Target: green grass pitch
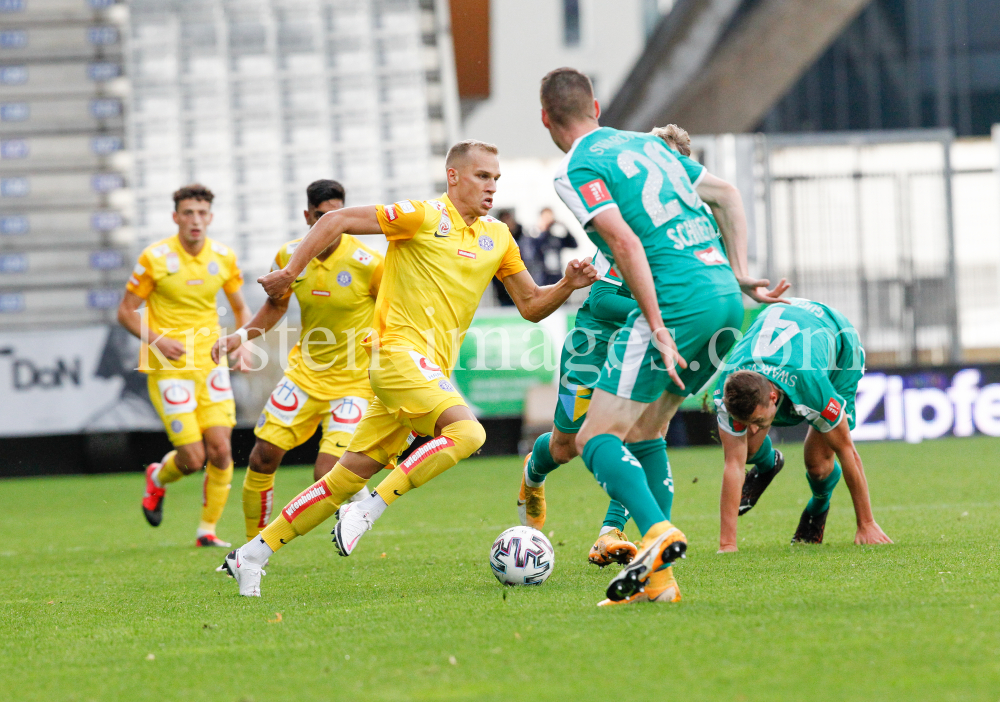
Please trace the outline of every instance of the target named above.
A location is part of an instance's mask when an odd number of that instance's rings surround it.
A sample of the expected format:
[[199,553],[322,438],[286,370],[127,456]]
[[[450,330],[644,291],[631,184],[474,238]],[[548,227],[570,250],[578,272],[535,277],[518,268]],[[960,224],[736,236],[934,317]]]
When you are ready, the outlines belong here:
[[[896,545],[856,548],[850,498],[843,483],[836,489],[824,546],[789,546],[789,540],[808,495],[799,446],[785,446],[787,466],[754,510],[741,519],[740,553],[716,555],[721,449],[703,448],[671,451],[676,487],[674,520],[690,537],[689,557],[676,570],[685,600],[678,605],[640,605],[603,610],[595,607],[616,567],[600,571],[585,561],[606,508],[605,496],[578,460],[548,480],[549,519],[546,528],[557,551],[554,574],[541,588],[502,588],[488,567],[488,549],[499,531],[516,523],[515,501],[520,464],[517,458],[470,460],[392,506],[350,559],[338,558],[328,535],[332,521],[275,555],[262,584],[263,598],[238,598],[235,582],[213,571],[225,554],[192,547],[200,500],[200,477],[169,486],[163,527],[148,528],[140,513],[141,475],[5,480],[0,489],[0,700],[304,701],[311,700],[866,700],[1000,700],[1000,492],[997,488],[1000,439],[974,439],[861,446],[878,520]],[[276,509],[312,480],[306,468],[282,468],[278,475]],[[241,543],[240,470],[219,535]]]

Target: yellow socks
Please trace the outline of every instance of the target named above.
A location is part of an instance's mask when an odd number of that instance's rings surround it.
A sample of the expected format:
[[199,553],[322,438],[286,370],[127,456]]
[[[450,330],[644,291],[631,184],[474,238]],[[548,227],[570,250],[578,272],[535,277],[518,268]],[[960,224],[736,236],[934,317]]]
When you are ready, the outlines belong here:
[[479,422],[472,420],[460,420],[445,426],[440,436],[422,445],[394,469],[391,474],[380,483],[376,491],[387,505],[412,488],[419,487],[477,451],[485,441],[485,430]]
[[210,462],[206,465],[203,492],[203,506],[199,528],[199,532],[215,533],[215,526],[221,517],[229,494],[233,472],[232,462],[226,469],[220,469]]
[[282,511],[260,534],[271,549],[276,551],[296,537],[307,533],[334,514],[342,503],[361,489],[367,481],[353,473],[338,462],[332,470],[293,499]]
[[242,501],[247,540],[252,540],[270,521],[273,504],[273,487],[275,478],[274,474],[267,474],[255,472],[248,468],[245,475],[242,493]]
[[176,459],[177,451],[171,451],[162,459],[160,468],[155,474],[154,479],[161,486],[180,480],[184,475],[177,466]]

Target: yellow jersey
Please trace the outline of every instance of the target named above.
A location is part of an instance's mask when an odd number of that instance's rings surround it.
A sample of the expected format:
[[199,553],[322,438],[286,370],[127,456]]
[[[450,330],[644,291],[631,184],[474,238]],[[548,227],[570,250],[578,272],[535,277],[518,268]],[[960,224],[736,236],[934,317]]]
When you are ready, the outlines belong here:
[[219,365],[212,362],[210,351],[220,332],[216,293],[221,289],[230,294],[239,290],[244,282],[234,253],[226,246],[207,237],[200,252],[195,257],[185,251],[177,234],[150,245],[142,251],[126,285],[127,290],[146,300],[150,339],[161,333],[186,345],[188,351],[178,360],[172,361],[143,347],[140,353],[140,370],[146,372],[157,370],[208,370],[227,363],[224,356]]
[[[294,292],[301,310],[300,340],[289,353],[286,375],[313,398],[327,401],[347,396],[371,396],[371,390],[367,372],[370,358],[359,342],[371,331],[375,303],[383,273],[383,257],[345,232],[337,247],[325,260],[312,259],[284,296],[286,300]],[[284,268],[302,239],[297,239],[282,246],[274,260],[272,271]]]
[[491,216],[480,217],[468,227],[446,194],[438,199],[422,201],[406,200],[389,205],[376,205],[378,221],[389,243],[383,280],[375,306],[374,328],[377,333],[377,343],[384,347],[401,346],[415,349],[450,374],[462,339],[493,275],[502,280],[525,269],[518,247],[506,225]]

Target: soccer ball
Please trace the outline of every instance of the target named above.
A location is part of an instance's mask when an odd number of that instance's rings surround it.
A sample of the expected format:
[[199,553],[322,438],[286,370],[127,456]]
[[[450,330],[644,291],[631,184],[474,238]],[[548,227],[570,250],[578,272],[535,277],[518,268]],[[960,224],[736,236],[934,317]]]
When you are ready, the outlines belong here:
[[542,532],[527,526],[514,526],[502,532],[495,541],[491,549],[490,564],[496,578],[505,585],[540,585],[549,577],[554,565],[554,551],[552,545]]

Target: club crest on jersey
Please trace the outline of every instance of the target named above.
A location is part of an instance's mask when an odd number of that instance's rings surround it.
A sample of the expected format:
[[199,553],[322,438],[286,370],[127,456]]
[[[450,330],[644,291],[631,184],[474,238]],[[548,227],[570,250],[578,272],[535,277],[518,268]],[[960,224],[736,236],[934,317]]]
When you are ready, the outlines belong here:
[[374,258],[372,255],[359,248],[356,250],[352,256],[353,259],[358,261],[363,265],[369,265]]
[[346,287],[350,285],[353,279],[351,273],[347,271],[342,271],[338,273],[336,280],[338,284],[343,287]]
[[727,259],[713,246],[706,249],[694,252],[697,258],[707,265],[722,265],[727,263]]
[[449,234],[452,228],[452,224],[450,220],[447,216],[443,214],[440,220],[438,229],[438,233],[445,236]]
[[207,270],[210,275],[215,275],[219,273],[219,267],[217,261],[213,261],[208,264]]
[[492,238],[485,234],[478,237],[478,245],[482,250],[486,251],[490,251],[494,248],[495,244]]
[[831,398],[825,408],[821,413],[821,417],[831,422],[835,421],[840,414],[841,408],[840,404],[835,398]]
[[180,262],[178,254],[175,252],[170,252],[166,254],[166,267],[168,273],[175,273],[179,271],[180,267]]
[[596,179],[585,184],[579,189],[582,196],[589,207],[594,207],[603,202],[611,201],[611,197],[606,185],[602,179]]

